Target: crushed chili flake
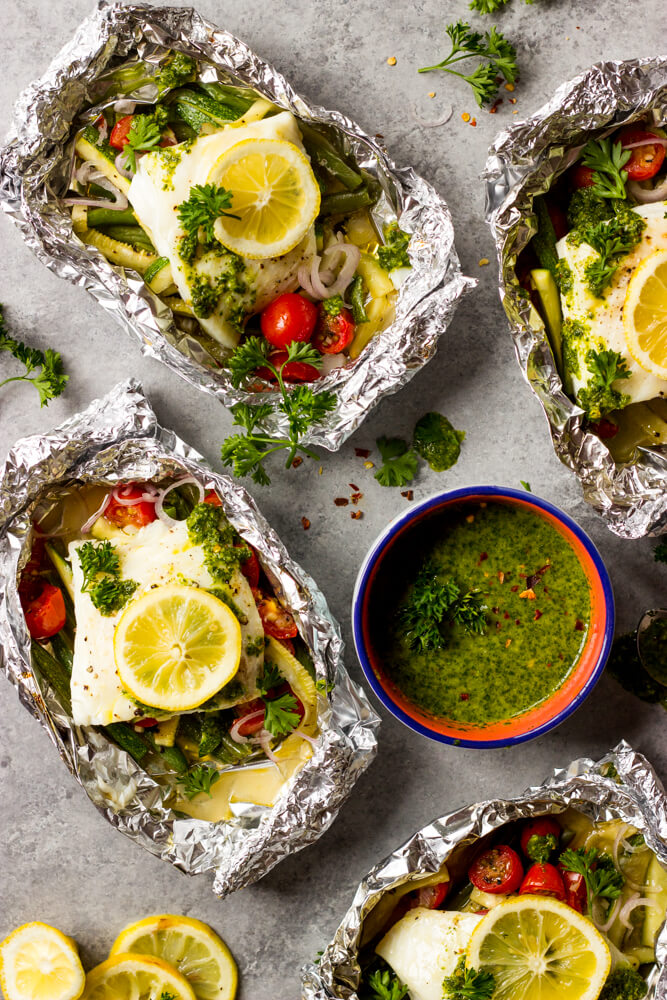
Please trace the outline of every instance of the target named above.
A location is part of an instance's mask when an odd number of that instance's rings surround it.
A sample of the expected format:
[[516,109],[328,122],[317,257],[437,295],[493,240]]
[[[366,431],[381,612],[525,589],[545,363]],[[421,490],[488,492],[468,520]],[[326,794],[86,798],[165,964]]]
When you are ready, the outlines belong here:
[[462,120],[466,123],[470,122],[471,116],[469,113],[465,112],[461,114],[461,115]]
[[580,631],[584,631],[585,628],[584,624],[581,620],[577,619],[574,626],[575,630]]
[[397,58],[393,56],[389,56],[386,61],[389,66],[395,66],[397,63]]
[[320,466],[318,472],[319,475],[322,475],[323,473],[323,466]]
[[492,607],[491,609],[492,613],[497,614],[499,614],[499,607]]
[[495,101],[491,108],[489,109],[491,114],[497,113],[498,108],[503,102],[502,97],[498,97]]
[[514,585],[511,587],[511,591],[513,592],[517,592],[519,588],[518,585]]
[[511,83],[506,83],[505,85],[505,89],[510,92],[513,92],[515,89],[515,85]]
[[513,105],[517,103],[517,99],[515,98],[510,98],[509,100],[512,105],[513,103]]
[[349,500],[344,497],[338,497],[334,499],[334,505],[341,507],[349,505]]
[[364,513],[360,510],[350,511],[350,517],[353,519],[358,520],[362,518]]
[[470,696],[469,697],[469,693],[463,691],[460,695],[460,700],[463,701],[468,701]]
[[512,641],[511,638],[508,638],[505,643],[505,648],[508,648],[511,644]]
[[367,458],[371,455],[370,449],[361,448],[355,447],[355,453],[356,457],[363,458]]
[[510,619],[511,615],[507,612],[504,613],[504,618],[506,619]]
[[292,468],[298,468],[303,462],[303,458],[299,456],[298,456],[293,459],[292,464]]
[[521,620],[517,618],[514,621],[516,625],[520,625],[521,624]]
[[502,629],[502,625],[501,622],[497,621],[495,626],[497,630],[501,630]]
[[301,519],[302,526],[304,530],[309,530],[311,523],[309,519],[307,517],[303,516]]
[[477,123],[476,118],[472,118],[470,122],[470,124],[472,127],[476,127]]
[[363,467],[366,469],[370,469],[374,468],[374,463],[371,461],[365,461]]
[[535,609],[534,620],[536,621],[540,619],[538,618],[541,618],[543,614],[539,609]]
[[353,483],[348,483],[348,485],[352,491],[357,491],[359,490],[359,486]]
[[357,505],[363,497],[363,492],[356,492],[351,495],[350,499],[353,504]]
[[465,519],[467,523],[473,523],[475,519],[475,515],[473,514],[468,514]]
[[400,495],[409,501],[412,501],[414,496],[414,491],[410,489],[411,490],[402,491]]
[[532,588],[528,588],[519,594],[519,598],[521,599],[536,600],[536,594]]
[[488,553],[486,552],[482,552],[479,557],[479,561],[480,563],[488,559]]
[[497,575],[498,579],[501,584],[504,582],[505,576],[504,572],[502,571],[498,571]]

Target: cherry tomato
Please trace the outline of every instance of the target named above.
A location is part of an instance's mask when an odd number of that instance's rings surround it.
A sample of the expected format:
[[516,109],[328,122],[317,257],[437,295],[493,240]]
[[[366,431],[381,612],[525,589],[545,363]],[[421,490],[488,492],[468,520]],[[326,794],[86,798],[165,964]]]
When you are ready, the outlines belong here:
[[469,870],[468,875],[470,880],[474,886],[482,891],[494,894],[505,894],[514,892],[520,885],[523,875],[523,869],[521,861],[517,853],[510,847],[506,845],[498,845],[485,852],[475,860]]
[[291,655],[295,655],[295,648],[293,643],[290,638],[284,637],[278,640],[288,651]]
[[571,168],[570,175],[571,181],[574,188],[581,188],[593,186],[595,182],[594,173],[593,169],[584,165],[578,164]]
[[130,114],[120,119],[114,126],[110,134],[109,141],[110,145],[118,150],[122,150],[129,141],[128,135],[131,127],[134,116]]
[[[316,367],[307,363],[295,361],[285,365],[282,373],[284,381],[289,382],[310,382],[314,381],[320,377],[320,372]],[[287,357],[287,352],[286,351],[275,352],[270,355],[270,361],[276,368],[280,368],[284,363]],[[267,368],[261,367],[256,370],[258,376],[272,382],[276,381],[275,375]]]
[[254,589],[253,593],[264,630],[265,634],[277,639],[292,638],[299,634],[295,621],[289,611],[282,607],[275,597],[269,597],[260,590]]
[[600,421],[590,424],[590,428],[603,440],[611,439],[618,433],[619,427],[611,421],[606,418],[602,418]]
[[260,564],[255,551],[248,543],[243,542],[234,546],[236,547],[243,548],[251,554],[240,564],[241,573],[245,576],[249,583],[251,588],[257,588],[259,582],[260,572]]
[[283,349],[296,341],[309,341],[313,333],[318,315],[317,307],[307,299],[295,293],[284,293],[268,305],[262,312],[260,318],[260,324],[262,332],[265,338],[272,346]]
[[23,607],[40,594],[44,581],[40,575],[45,555],[45,544],[43,538],[37,537],[33,543],[29,560],[24,568],[18,589]]
[[63,594],[59,587],[48,584],[44,584],[39,593],[23,607],[26,621],[31,637],[35,639],[45,639],[54,635],[62,629],[66,620],[66,611]]
[[553,865],[548,863],[535,863],[528,870],[520,886],[520,894],[532,894],[552,897],[565,902],[566,894],[565,887],[559,870]]
[[624,147],[639,142],[644,143],[632,149],[630,158],[623,168],[627,173],[630,180],[639,181],[647,180],[655,176],[660,169],[665,158],[665,147],[659,142],[651,141],[659,138],[655,134],[645,130],[639,126],[628,126],[621,131],[619,138]]
[[565,890],[565,902],[579,913],[583,913],[586,907],[587,901],[587,893],[585,881],[582,875],[572,871],[566,870],[559,866],[558,869],[562,878]]
[[348,347],[354,337],[355,325],[351,314],[345,307],[337,315],[331,315],[326,312],[322,303],[319,312],[317,327],[313,340],[313,344],[322,354],[339,354]]
[[204,503],[217,507],[222,507],[222,502],[217,494],[214,490],[209,490],[205,492]]
[[137,719],[134,723],[135,727],[146,728],[150,728],[158,725],[158,720],[151,717],[145,717],[147,718]]
[[244,720],[235,728],[240,736],[247,737],[260,731],[264,727],[265,713],[265,707],[262,699],[255,699],[245,704],[237,707],[237,717]]
[[524,825],[520,839],[521,848],[525,856],[535,862],[547,862],[558,846],[561,830],[560,825],[556,819],[552,817],[544,816],[528,822]]
[[104,517],[118,527],[123,528],[130,526],[137,527],[142,527],[156,520],[155,502],[139,499],[144,492],[143,484],[128,484],[121,487],[123,498],[127,500],[137,500],[131,505],[124,505],[120,503],[112,496],[110,501],[104,513]]
[[419,907],[424,907],[430,909],[436,909],[440,907],[444,901],[448,893],[450,886],[450,881],[445,881],[434,885],[421,887],[413,892],[411,896],[410,908]]

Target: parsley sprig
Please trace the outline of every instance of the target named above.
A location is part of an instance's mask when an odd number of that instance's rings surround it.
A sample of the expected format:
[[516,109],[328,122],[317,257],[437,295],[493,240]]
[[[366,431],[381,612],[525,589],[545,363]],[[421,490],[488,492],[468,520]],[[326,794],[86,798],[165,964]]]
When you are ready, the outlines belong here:
[[382,486],[391,487],[406,485],[414,479],[418,465],[418,456],[402,438],[381,436],[376,442],[384,464],[375,474],[375,478]]
[[614,382],[629,379],[631,375],[625,358],[619,353],[612,350],[603,350],[597,351],[590,349],[586,356],[586,363],[591,376],[585,387],[578,391],[577,400],[580,406],[586,411],[589,418],[594,421],[600,420],[606,414],[613,410],[625,408],[630,401],[630,397],[613,388]]
[[120,610],[133,594],[138,585],[134,580],[120,580],[120,565],[118,556],[111,542],[106,540],[99,543],[87,542],[78,548],[78,555],[83,575],[82,592],[88,593],[92,603],[102,615],[109,616]]
[[220,774],[215,767],[210,767],[204,764],[192,766],[182,780],[181,785],[183,792],[188,799],[192,799],[200,793],[206,794],[212,798],[211,786],[219,780]]
[[232,206],[232,193],[223,187],[212,184],[194,185],[190,190],[189,198],[178,206],[177,214],[180,222],[188,237],[196,239],[200,229],[204,232],[206,241],[211,242],[215,241],[214,224],[219,217],[224,216],[238,219],[239,217],[227,211]]
[[594,171],[594,183],[591,189],[593,193],[603,198],[624,200],[626,196],[626,190],[625,185],[629,175],[623,168],[632,155],[630,149],[624,149],[620,140],[612,144],[610,138],[589,141],[583,150],[581,163]]
[[275,411],[270,403],[252,404],[240,403],[233,407],[234,424],[244,428],[247,433],[231,435],[223,443],[221,455],[223,464],[232,467],[236,477],[249,475],[259,484],[268,485],[271,480],[263,464],[270,455],[282,451],[287,451],[285,467],[289,468],[299,452],[315,460],[318,456],[299,442],[309,427],[322,421],[328,412],[336,407],[335,393],[328,391],[315,394],[309,386],[299,385],[288,391],[283,376],[286,365],[298,361],[318,368],[322,361],[322,354],[308,342],[294,342],[287,348],[287,357],[279,366],[270,361],[271,345],[261,337],[250,337],[232,353],[229,363],[232,383],[237,388],[256,377],[257,369],[262,368],[269,370],[275,376],[282,399],[277,410],[287,418],[287,436],[283,438],[273,437],[261,431],[260,424]]
[[583,230],[581,234],[583,240],[600,255],[585,265],[585,276],[589,290],[599,298],[611,282],[622,260],[631,253],[639,241],[646,224],[635,212],[629,212],[637,221],[617,216],[607,221],[602,221]]
[[485,609],[478,590],[471,590],[464,594],[453,579],[441,580],[432,564],[428,562],[420,569],[409,597],[399,611],[399,617],[409,643],[412,648],[421,652],[433,651],[443,646],[442,625],[445,621],[457,622],[470,634],[483,634],[486,622]]
[[152,115],[140,115],[133,115],[131,126],[127,136],[128,141],[124,148],[124,164],[126,168],[134,173],[137,169],[136,156],[137,152],[146,152],[158,147],[162,137],[160,127]]
[[368,984],[374,995],[374,1000],[403,1000],[407,993],[407,989],[390,970],[377,970],[370,975],[368,979]]
[[285,693],[279,697],[271,700],[264,699],[265,713],[264,728],[275,737],[289,734],[298,726],[300,718],[297,708],[297,701],[294,695],[290,693]]
[[43,352],[11,337],[6,326],[3,313],[3,307],[0,303],[0,351],[7,351],[25,367],[25,374],[9,377],[0,382],[1,387],[11,382],[22,381],[32,383],[38,391],[41,406],[47,405],[50,400],[62,394],[69,377],[64,372],[60,354],[50,349]]
[[576,850],[567,849],[560,856],[559,863],[562,868],[579,874],[583,877],[587,891],[587,906],[589,915],[592,919],[594,901],[599,898],[611,901],[617,899],[621,894],[625,881],[624,876],[616,868],[611,858],[602,854],[595,848],[580,848]]
[[471,968],[465,968],[465,958],[461,957],[453,974],[443,979],[443,994],[446,1000],[491,1000],[495,987],[495,979],[491,973],[481,970],[477,971]]
[[[420,74],[439,69],[464,79],[471,86],[477,104],[481,107],[486,103],[493,101],[498,89],[497,76],[501,75],[510,85],[516,81],[518,74],[515,48],[495,26],[483,33],[472,30],[469,24],[461,21],[447,26],[446,31],[453,45],[448,56],[436,65],[419,68]],[[476,56],[482,60],[471,74],[467,75],[451,67],[462,61]]]

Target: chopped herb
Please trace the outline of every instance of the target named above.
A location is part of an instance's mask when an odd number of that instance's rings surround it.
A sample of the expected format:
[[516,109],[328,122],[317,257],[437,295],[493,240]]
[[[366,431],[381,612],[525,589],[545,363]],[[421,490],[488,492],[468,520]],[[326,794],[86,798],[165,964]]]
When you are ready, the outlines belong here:
[[375,474],[375,478],[382,486],[389,487],[403,486],[413,480],[417,470],[418,462],[417,454],[411,449],[405,441],[399,438],[388,438],[382,435],[376,442],[384,464]]
[[248,551],[245,547],[233,545],[237,538],[237,533],[226,517],[222,509],[211,504],[198,503],[187,518],[188,535],[192,543],[203,546],[206,566],[215,581],[221,583],[228,583],[233,573],[248,556]]
[[[7,351],[25,367],[25,374],[9,377],[0,382],[1,387],[11,382],[22,381],[32,383],[38,391],[41,406],[47,405],[50,400],[55,398],[63,392],[69,376],[64,374],[61,355],[49,348],[44,352],[38,349],[29,347],[21,341],[16,340],[9,335],[4,319],[3,307],[0,303],[0,351]],[[41,368],[32,378],[30,374]]]
[[193,58],[181,52],[176,52],[161,68],[156,77],[159,94],[167,90],[182,86],[187,83],[195,80],[197,73],[197,64]]
[[441,580],[431,563],[427,563],[418,574],[408,599],[399,612],[410,646],[422,652],[433,651],[443,646],[441,627],[445,621],[458,622],[468,633],[483,634],[486,622],[485,609],[481,602],[479,591],[472,590],[464,594],[452,578]]
[[602,198],[625,200],[627,196],[625,186],[628,177],[627,172],[623,168],[631,157],[632,153],[630,149],[624,149],[620,140],[612,144],[610,137],[598,140],[592,140],[587,143],[582,154],[581,163],[593,170],[594,183],[591,187],[592,192]]
[[620,895],[625,883],[624,877],[616,868],[611,858],[602,854],[595,848],[580,848],[576,850],[567,849],[560,856],[559,863],[565,870],[572,871],[582,876],[586,885],[587,893],[587,904],[589,916],[593,919],[593,904],[596,898],[605,899],[609,901],[617,899]]
[[589,350],[586,356],[586,363],[591,376],[585,387],[578,391],[577,401],[591,420],[597,420],[610,411],[624,408],[630,401],[630,397],[613,388],[614,382],[629,379],[631,375],[625,359],[617,352],[610,350]]
[[558,847],[559,843],[558,838],[555,834],[550,833],[543,835],[534,834],[528,839],[525,852],[528,858],[537,863],[547,863]]
[[224,188],[211,184],[204,185],[194,185],[190,190],[189,198],[178,206],[178,218],[190,241],[189,248],[193,239],[197,239],[200,229],[204,232],[206,241],[215,242],[214,223],[219,217],[226,216],[234,218],[239,218],[227,211],[232,205],[232,193]]
[[667,563],[667,542],[661,542],[654,548],[654,561],[659,562]]
[[393,221],[383,228],[385,244],[379,247],[377,252],[380,265],[387,271],[402,267],[411,267],[411,263],[406,249],[410,243],[411,235],[400,229],[397,222]]
[[[439,69],[460,77],[470,84],[476,101],[481,108],[484,103],[493,101],[498,89],[497,76],[501,75],[508,83],[513,84],[518,76],[515,47],[493,26],[488,32],[481,33],[474,30],[466,23],[460,21],[455,24],[448,25],[446,30],[453,46],[448,56],[438,64],[420,69],[420,73]],[[452,68],[452,65],[474,56],[489,61],[480,62],[472,74],[466,75]]]
[[576,232],[610,218],[613,214],[613,208],[609,201],[596,194],[590,186],[574,190],[570,200],[567,212],[567,219],[572,231]]
[[106,540],[98,543],[87,542],[80,546],[78,550],[79,559],[84,578],[82,587],[82,591],[87,591],[99,573],[107,573],[116,577],[120,575],[120,567],[119,558],[114,546],[110,541]]
[[471,968],[466,968],[464,955],[462,955],[452,976],[445,977],[443,981],[443,996],[449,1000],[491,1000],[495,987],[495,980],[492,974],[481,970],[477,971]]
[[246,640],[245,648],[247,656],[255,657],[259,655],[263,652],[265,643],[263,635],[254,640],[250,639]]
[[286,735],[294,730],[299,724],[300,716],[297,710],[297,701],[294,695],[290,693],[286,693],[277,698],[270,700],[264,699],[265,713],[264,728],[274,736]]
[[520,483],[524,490],[528,492],[532,492],[531,486],[529,482],[521,480],[520,479]]
[[322,307],[324,312],[328,315],[334,317],[340,314],[344,310],[345,306],[342,296],[339,294],[323,300]]
[[585,274],[588,288],[593,295],[601,297],[603,292],[611,283],[620,263],[635,247],[640,240],[647,222],[631,210],[622,217],[616,216],[608,221],[602,221],[581,231],[581,238],[599,254],[598,258],[586,263]]
[[557,285],[561,293],[565,296],[573,289],[573,274],[569,265],[565,259],[562,259],[557,262],[555,269],[555,276]]
[[88,590],[89,597],[94,606],[105,616],[113,615],[125,605],[138,586],[137,582],[130,580],[120,580],[109,577],[104,577],[92,585]]
[[445,471],[453,466],[460,456],[461,444],[465,437],[465,432],[456,430],[448,419],[443,415],[437,412],[428,412],[416,423],[413,440],[414,448],[421,457],[425,459],[433,470],[437,472]]
[[78,548],[78,553],[83,576],[81,591],[88,594],[93,605],[105,616],[113,615],[124,606],[137,588],[138,584],[134,580],[120,580],[120,563],[116,550],[110,541],[106,540],[99,543],[87,542]]
[[137,152],[144,152],[152,150],[158,147],[162,137],[160,128],[152,115],[137,114],[133,116],[131,126],[127,135],[128,143],[124,146],[125,168],[135,173],[137,168],[136,157]]
[[386,969],[381,971],[377,970],[370,975],[368,979],[368,984],[373,994],[373,1000],[403,1000],[407,993],[407,987],[403,985],[395,974],[389,970]]
[[182,781],[182,788],[183,792],[188,799],[192,799],[202,792],[212,798],[211,788],[220,778],[220,773],[214,768],[202,764],[193,766],[186,774]]

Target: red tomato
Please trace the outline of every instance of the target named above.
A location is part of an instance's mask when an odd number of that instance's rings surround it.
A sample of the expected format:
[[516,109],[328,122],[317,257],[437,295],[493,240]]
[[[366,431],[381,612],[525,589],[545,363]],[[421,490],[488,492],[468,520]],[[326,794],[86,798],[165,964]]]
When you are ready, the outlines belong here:
[[33,543],[29,560],[24,568],[18,589],[23,607],[40,594],[44,582],[40,575],[45,556],[45,541],[38,536]]
[[[302,362],[295,361],[285,365],[282,373],[283,379],[287,382],[309,382],[314,381],[319,378],[320,374],[319,370],[315,366]],[[287,352],[286,351],[275,352],[270,355],[270,361],[278,369],[283,365],[287,357]],[[272,371],[264,367],[261,367],[256,370],[258,376],[272,382],[277,381]]]
[[410,904],[410,908],[419,907],[424,907],[430,909],[438,909],[444,901],[448,893],[450,886],[450,881],[445,881],[434,885],[422,887],[416,890],[411,894],[412,898]]
[[62,629],[66,620],[66,611],[63,594],[59,587],[48,584],[44,584],[39,594],[27,603],[24,609],[25,618],[31,637],[35,639],[45,639],[54,635]]
[[237,716],[243,720],[236,730],[240,736],[247,737],[259,732],[264,727],[265,713],[265,707],[262,699],[255,699],[243,705],[237,707]]
[[205,494],[204,503],[212,505],[216,507],[222,507],[222,502],[217,494],[214,490],[208,490]]
[[558,847],[561,830],[560,825],[556,819],[552,817],[544,816],[528,822],[523,827],[520,839],[521,848],[524,854],[533,861],[547,861]]
[[343,309],[336,315],[331,315],[326,312],[322,304],[319,313],[317,329],[313,339],[314,346],[323,354],[340,354],[350,344],[354,337],[355,325],[351,314],[347,309]]
[[277,639],[292,638],[299,634],[295,621],[289,611],[282,607],[275,597],[269,597],[260,590],[255,589],[253,592],[265,634]]
[[534,894],[552,897],[564,902],[566,898],[565,886],[559,870],[553,865],[548,863],[536,863],[529,868],[520,887],[520,894]]
[[593,186],[595,182],[594,175],[592,168],[579,164],[571,168],[570,176],[573,187],[580,188]]
[[582,875],[572,871],[566,870],[559,866],[559,870],[565,889],[565,902],[579,913],[583,913],[587,903],[587,893],[585,881]]
[[499,845],[485,852],[475,860],[469,870],[468,875],[470,880],[474,886],[482,891],[494,894],[505,894],[514,892],[520,885],[523,875],[523,869],[521,861],[517,853],[510,847],[506,845]]
[[129,140],[128,136],[133,120],[134,115],[127,115],[119,120],[114,126],[110,134],[109,141],[110,145],[118,150],[122,150]]
[[261,329],[265,338],[272,346],[283,349],[296,341],[309,341],[313,333],[317,319],[317,307],[307,299],[295,293],[284,293],[268,305],[262,312],[260,318]]
[[158,725],[158,720],[151,717],[145,717],[147,718],[137,719],[134,723],[135,727],[146,728],[154,727]]
[[611,439],[619,432],[619,426],[606,418],[602,418],[600,421],[590,424],[590,428],[603,440]]
[[118,527],[123,528],[130,526],[137,527],[142,527],[156,520],[157,516],[154,501],[139,500],[144,491],[143,485],[134,483],[119,487],[124,499],[138,501],[130,505],[125,505],[118,502],[113,496],[104,513],[104,517]]
[[623,169],[627,172],[629,180],[643,181],[654,177],[660,169],[665,158],[665,147],[659,142],[651,141],[659,138],[655,134],[645,130],[640,126],[628,126],[622,130],[619,137],[624,147],[639,142],[643,144],[631,150],[631,156]]
[[255,551],[248,543],[243,542],[234,547],[244,548],[250,553],[249,557],[240,564],[241,571],[248,581],[252,589],[257,588],[259,582],[260,572],[260,564]]

